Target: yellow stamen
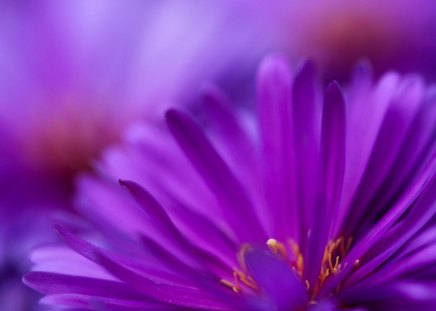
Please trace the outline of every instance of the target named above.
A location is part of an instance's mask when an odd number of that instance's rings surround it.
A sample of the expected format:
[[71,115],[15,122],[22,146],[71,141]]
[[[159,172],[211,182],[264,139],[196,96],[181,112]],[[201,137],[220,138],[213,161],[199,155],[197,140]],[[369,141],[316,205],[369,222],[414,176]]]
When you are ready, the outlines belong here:
[[[352,243],[352,238],[346,239],[342,236],[337,239],[329,241],[325,247],[318,279],[314,284],[310,284],[309,280],[303,279],[304,267],[304,258],[299,246],[295,241],[291,239],[288,246],[272,238],[268,239],[266,243],[271,253],[288,262],[297,275],[301,277],[305,284],[308,291],[310,290],[311,299],[314,299],[321,288],[326,279],[332,275],[340,273],[349,263],[341,263],[341,259],[343,258],[350,248]],[[235,292],[240,293],[245,290],[258,292],[260,289],[257,283],[248,273],[245,261],[245,253],[253,248],[249,245],[245,243],[241,248],[237,255],[241,270],[234,269],[233,274],[233,282],[222,279],[221,283]],[[353,263],[355,268],[359,267],[360,261],[357,260]]]
[[283,259],[287,259],[288,258],[286,248],[283,243],[281,243],[276,240],[271,238],[267,241],[267,245],[273,254],[281,256]]
[[238,293],[240,292],[239,289],[230,282],[224,279],[221,279],[220,281],[224,286],[228,287],[234,291],[234,292]]
[[253,248],[248,244],[243,244],[241,247],[240,251],[238,252],[237,257],[239,263],[243,271],[247,271],[246,264],[244,258],[244,256],[246,252],[251,250]]
[[235,270],[233,274],[236,281],[236,279],[243,283],[245,285],[253,290],[257,291],[260,289],[254,280],[254,279],[245,273],[241,271]]
[[300,249],[298,244],[293,240],[292,239],[288,241],[293,252],[296,257],[296,262],[291,262],[293,266],[296,270],[298,274],[302,277],[304,266],[304,260],[303,255]]

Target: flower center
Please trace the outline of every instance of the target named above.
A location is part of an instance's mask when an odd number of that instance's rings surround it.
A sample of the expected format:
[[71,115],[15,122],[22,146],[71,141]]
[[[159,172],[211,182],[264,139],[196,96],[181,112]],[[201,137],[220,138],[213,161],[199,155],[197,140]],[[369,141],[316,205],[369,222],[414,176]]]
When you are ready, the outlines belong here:
[[[319,274],[316,282],[312,284],[305,278],[304,271],[304,257],[299,245],[294,240],[290,239],[285,243],[280,242],[275,239],[271,238],[265,243],[272,254],[289,264],[306,288],[312,300],[315,298],[325,282],[328,278],[341,272],[348,264],[342,264],[341,261],[350,248],[352,242],[352,238],[347,239],[342,236],[334,240],[330,240],[325,247],[323,257],[320,266]],[[237,256],[240,267],[240,269],[234,269],[233,274],[233,281],[222,279],[220,283],[237,293],[258,293],[260,289],[254,278],[249,275],[244,259],[244,253],[251,249],[251,245],[243,245]]]

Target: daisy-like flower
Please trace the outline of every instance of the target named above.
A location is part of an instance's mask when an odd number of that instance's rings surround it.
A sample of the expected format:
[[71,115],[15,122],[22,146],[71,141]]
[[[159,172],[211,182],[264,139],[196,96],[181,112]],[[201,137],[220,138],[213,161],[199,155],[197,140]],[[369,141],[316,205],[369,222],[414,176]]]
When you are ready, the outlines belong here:
[[[280,56],[271,56],[262,63],[258,77],[257,118],[250,111],[236,112],[226,106],[227,99],[213,87],[206,90],[201,125],[183,111],[171,110],[166,114],[167,130],[164,126],[138,125],[129,131],[124,145],[107,151],[98,169],[99,176],[84,176],[79,183],[80,190],[77,202],[91,227],[84,232],[61,224],[56,230],[68,246],[53,245],[40,248],[33,253],[34,270],[24,277],[24,282],[46,296],[40,301],[49,307],[86,310],[318,310],[433,310],[436,306],[435,234],[434,219],[436,208],[435,150],[436,110],[434,94],[418,76],[401,76],[389,72],[376,82],[372,80],[370,71],[364,65],[357,67],[352,82],[343,90],[333,81],[322,94],[313,66],[306,61],[292,77],[285,61]],[[114,180],[124,178],[119,182],[126,192]]]
[[[226,26],[234,13],[225,6],[213,1],[208,7],[194,0],[181,4],[176,1],[165,1],[159,4],[152,1],[96,1],[92,2],[79,0],[61,4],[56,1],[49,1],[43,5],[30,3],[22,5],[7,1],[0,4],[0,67],[0,124],[12,132],[15,143],[19,147],[25,161],[33,168],[67,179],[78,171],[89,168],[91,159],[110,143],[116,141],[125,126],[134,120],[150,118],[169,101],[189,101],[194,86],[207,78],[217,78],[239,58],[252,33],[249,28]],[[229,38],[228,43],[222,43],[221,37]]]
[[[0,149],[0,307],[5,310],[3,293],[9,297],[9,283],[20,284],[26,255],[30,248],[51,236],[47,216],[52,210],[69,209],[75,174],[91,169],[91,163],[106,146],[117,141],[125,127],[136,119],[147,121],[153,118],[167,101],[188,102],[199,81],[212,77],[217,78],[233,64],[240,54],[246,44],[254,30],[249,24],[243,27],[233,27],[232,11],[226,9],[227,4],[216,1],[205,3],[195,0],[182,1],[106,1],[71,0],[63,2],[48,0],[43,2],[21,1],[0,1],[0,135],[2,142]],[[9,306],[22,311],[22,307],[17,303]]]
[[319,63],[322,70],[327,73],[330,77],[346,79],[351,69],[357,60],[364,58],[370,59],[378,76],[387,70],[393,68],[402,72],[413,72],[418,71],[428,77],[434,78],[436,65],[433,57],[436,47],[434,42],[436,7],[434,1],[423,0],[418,2],[411,0],[400,1],[390,0],[369,0],[365,1],[323,0],[294,1],[276,0],[266,9],[261,1],[252,1],[246,5],[259,5],[258,11],[265,15],[265,27],[273,27],[272,34],[280,45],[288,52],[291,58],[298,60],[301,56],[309,57]]

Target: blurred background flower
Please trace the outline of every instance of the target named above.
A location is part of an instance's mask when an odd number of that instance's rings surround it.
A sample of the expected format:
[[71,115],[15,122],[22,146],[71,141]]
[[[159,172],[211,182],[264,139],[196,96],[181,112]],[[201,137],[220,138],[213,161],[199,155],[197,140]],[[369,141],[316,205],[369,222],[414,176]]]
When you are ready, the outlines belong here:
[[298,61],[303,56],[314,60],[319,64],[327,79],[346,79],[356,61],[362,58],[370,60],[378,76],[388,69],[394,69],[404,73],[414,71],[418,71],[428,78],[436,78],[436,5],[432,0],[417,1],[409,0],[402,1],[386,0],[349,1],[345,0],[309,0],[305,1],[273,0],[269,4],[266,10],[263,1],[244,1],[248,5],[259,6],[258,10],[264,12],[263,17],[266,27],[270,27],[269,35],[276,40],[277,48],[287,52],[294,61]]
[[11,129],[25,149],[27,161],[39,168],[61,174],[68,175],[89,165],[89,159],[110,142],[117,138],[122,128],[133,119],[149,117],[170,102],[185,102],[192,86],[211,78],[219,79],[220,74],[234,64],[237,54],[246,49],[250,27],[236,27],[233,10],[224,10],[224,6],[214,2],[202,6],[200,1],[187,1],[182,4],[176,1],[129,1],[121,3],[114,1],[68,1],[64,3],[50,1],[43,5],[24,1],[2,4],[0,65],[2,69],[0,78],[1,96],[0,114],[2,122]]
[[[51,1],[37,2],[24,1],[0,1],[0,130],[2,141],[0,150],[0,302],[20,291],[20,275],[27,262],[25,254],[32,246],[52,238],[51,212],[61,209],[71,209],[70,197],[73,192],[73,179],[77,173],[89,169],[103,148],[118,140],[125,126],[138,119],[150,121],[170,103],[188,104],[198,85],[209,79],[219,80],[227,70],[237,64],[239,69],[231,77],[227,76],[223,84],[229,87],[242,80],[261,50],[255,48],[241,58],[253,36],[261,31],[247,18],[231,9],[229,3],[217,1],[134,1]],[[8,306],[17,310],[25,309],[24,305],[14,304]]]

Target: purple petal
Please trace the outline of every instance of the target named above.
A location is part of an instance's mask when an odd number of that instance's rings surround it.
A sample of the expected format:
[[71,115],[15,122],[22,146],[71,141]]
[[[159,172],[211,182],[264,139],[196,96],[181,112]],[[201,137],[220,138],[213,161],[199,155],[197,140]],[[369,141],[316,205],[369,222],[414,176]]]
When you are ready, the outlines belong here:
[[391,73],[387,73],[381,78],[376,87],[357,103],[348,106],[347,115],[347,133],[354,133],[346,136],[346,160],[343,195],[341,202],[341,206],[334,232],[338,235],[344,222],[348,221],[347,214],[356,191],[365,172],[373,147],[386,112],[397,88],[399,81],[398,75]]
[[145,297],[133,289],[120,282],[84,277],[43,272],[32,272],[24,276],[23,281],[25,284],[38,291],[44,294],[51,294],[72,293],[103,297],[117,297],[121,299],[134,300],[138,301],[146,299]]
[[378,194],[372,203],[381,207],[389,205],[389,201],[403,188],[408,187],[410,183],[417,176],[428,159],[428,156],[434,153],[435,142],[436,128],[436,107],[434,94],[422,104],[419,112],[408,132],[408,136],[402,146],[402,149],[399,153],[389,175],[385,180],[383,185],[379,187]]
[[[378,254],[367,262],[364,262],[359,268],[350,278],[347,282],[351,284],[357,282],[361,278],[369,274],[373,273],[377,280],[377,282],[381,282],[386,279],[393,271],[395,267],[391,264],[386,266],[388,271],[382,268],[379,272],[381,275],[374,271],[379,267],[383,267],[384,262],[405,244],[412,237],[428,223],[436,213],[436,178],[434,178],[431,184],[417,200],[405,219],[398,223],[395,228],[395,232],[383,240],[381,239],[379,248],[381,249]],[[408,263],[407,269],[413,269],[412,265]],[[393,260],[399,256],[397,254]],[[405,270],[404,266],[401,267]]]
[[246,191],[214,148],[201,129],[189,116],[184,113],[174,110],[170,110],[167,114],[167,122],[170,130],[173,135],[186,155],[215,195],[223,210],[224,216],[237,237],[243,242],[266,241],[266,235],[260,222],[256,214],[252,203],[247,195]]
[[302,283],[288,264],[272,254],[269,251],[259,248],[248,250],[244,253],[244,259],[248,273],[249,273],[260,287],[262,291],[266,296],[266,299],[270,300],[275,306],[276,310],[293,310],[303,306],[307,299],[305,289]]
[[347,219],[345,231],[350,234],[361,224],[364,212],[368,218],[377,213],[377,204],[369,204],[374,196],[375,192],[380,186],[394,163],[403,142],[411,125],[413,120],[420,108],[424,92],[424,87],[423,83],[419,78],[413,77],[407,77],[399,84],[398,89],[387,110],[375,142],[372,153],[358,191],[354,199],[352,216]]
[[250,183],[257,175],[257,158],[254,152],[254,145],[247,133],[244,130],[237,115],[228,99],[222,91],[216,87],[212,86],[208,86],[204,91],[203,99],[204,105],[207,115],[207,119],[208,125],[211,125],[210,133],[216,143],[215,146],[235,173],[239,174],[238,177],[246,183]]
[[258,110],[259,128],[262,147],[264,182],[268,211],[266,215],[269,219],[271,229],[274,237],[281,240],[291,237],[298,240],[298,228],[295,223],[298,218],[296,196],[295,175],[296,171],[292,128],[293,124],[291,106],[291,76],[289,70],[289,65],[281,56],[271,56],[263,61],[258,76]]
[[201,266],[211,264],[215,265],[225,270],[230,268],[213,254],[202,249],[188,240],[174,224],[164,209],[151,194],[139,185],[131,181],[119,181],[133,196],[138,203],[152,219],[160,225],[162,232],[167,232],[167,239],[175,241],[174,245],[180,249],[181,251],[186,253]]
[[355,245],[343,260],[344,264],[346,262],[350,263],[337,275],[333,278],[328,279],[322,290],[323,293],[327,293],[339,284],[348,274],[353,268],[353,263],[360,258],[373,246],[384,237],[384,235],[391,227],[403,214],[423,192],[431,183],[435,173],[436,163],[436,154],[432,158],[427,164],[425,168],[419,177],[415,182],[402,196],[385,216],[364,236],[359,240],[360,242]]
[[321,167],[322,171],[317,196],[317,201],[314,207],[311,229],[311,233],[309,237],[305,264],[304,267],[305,273],[310,284],[315,284],[319,273],[325,246],[329,238],[332,222],[336,219],[343,182],[345,161],[345,105],[343,96],[338,84],[334,82],[328,86],[325,96],[322,127],[321,153],[322,157]]
[[313,190],[318,183],[319,156],[320,148],[321,116],[322,111],[320,93],[317,82],[315,69],[312,63],[304,62],[296,74],[293,86],[293,95],[292,108],[295,138],[295,149],[298,173],[297,177],[298,183],[298,207],[300,212],[300,238],[302,239],[300,245],[306,245],[306,240],[312,217],[311,213],[315,204],[315,197],[313,194]]
[[143,301],[125,300],[121,298],[88,296],[79,294],[55,294],[46,296],[39,301],[43,305],[50,305],[55,306],[56,309],[48,309],[51,310],[59,310],[72,311],[79,311],[83,310],[88,311],[124,311],[159,310],[168,310],[169,305],[164,303]]
[[169,304],[194,308],[209,308],[212,310],[220,310],[224,308],[223,304],[216,301],[204,291],[190,287],[181,287],[181,286],[157,284],[147,278],[136,273],[110,258],[102,253],[98,254],[100,264],[111,273],[116,276],[121,280],[141,291],[146,296]]

